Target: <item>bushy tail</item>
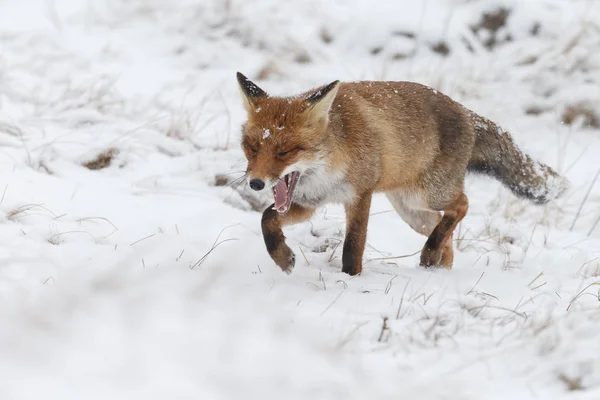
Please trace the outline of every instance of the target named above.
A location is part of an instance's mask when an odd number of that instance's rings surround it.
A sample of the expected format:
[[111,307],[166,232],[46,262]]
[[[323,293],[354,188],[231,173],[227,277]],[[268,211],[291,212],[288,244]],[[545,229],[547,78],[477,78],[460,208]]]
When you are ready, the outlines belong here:
[[514,144],[511,135],[491,121],[476,114],[470,113],[475,127],[476,141],[468,167],[469,172],[482,173],[494,177],[506,186],[517,196],[528,199],[537,204],[544,204],[553,199],[560,197],[571,185],[568,180],[546,165],[535,161],[528,155],[524,153]]

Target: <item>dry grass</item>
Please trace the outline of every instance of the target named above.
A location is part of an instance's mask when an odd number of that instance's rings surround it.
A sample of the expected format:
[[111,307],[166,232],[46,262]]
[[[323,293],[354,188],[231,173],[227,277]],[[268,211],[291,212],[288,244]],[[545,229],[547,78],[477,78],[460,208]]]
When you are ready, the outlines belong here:
[[550,109],[549,108],[536,105],[530,105],[532,106],[528,106],[525,110],[525,114],[530,115],[536,116],[542,114],[542,113],[550,111]]
[[72,80],[64,82],[63,85],[56,87],[55,95],[44,98],[35,98],[30,99],[39,107],[39,111],[47,112],[60,113],[68,111],[85,109],[90,110],[94,110],[102,114],[119,114],[126,110],[125,104],[125,100],[117,91],[115,87],[116,77],[108,76],[98,76],[85,81],[77,82]]
[[562,114],[562,122],[568,125],[572,125],[576,123],[582,124],[582,126],[595,129],[600,129],[600,109],[598,106],[594,107],[592,105],[582,102],[566,106]]
[[95,244],[97,241],[95,237],[90,233],[86,231],[67,231],[65,232],[61,232],[53,235],[48,238],[47,241],[51,244],[56,246],[62,243],[62,237],[66,235],[75,234],[83,234],[88,236],[91,237]]
[[24,131],[24,130],[19,127],[18,126],[4,121],[0,121],[0,132],[16,137],[23,137],[25,132]]
[[501,7],[496,10],[484,13],[478,23],[470,26],[471,31],[478,37],[481,31],[487,31],[487,38],[482,40],[483,45],[490,50],[494,49],[500,43],[512,40],[510,36],[499,37],[498,33],[506,24],[511,11],[511,10]]
[[103,151],[91,160],[88,161],[82,164],[84,167],[90,170],[100,170],[109,167],[115,157],[119,152],[116,148],[112,147]]
[[58,218],[59,216],[41,204],[26,204],[8,212],[6,218],[11,221],[15,221],[24,216],[28,215],[30,211],[39,209],[47,213],[51,214],[54,219]]
[[581,376],[575,377],[570,377],[563,373],[559,374],[558,378],[561,382],[565,384],[567,390],[570,391],[580,391],[585,389],[583,385],[582,384],[582,378]]
[[431,50],[438,54],[442,56],[446,56],[450,53],[450,49],[448,45],[445,41],[439,41],[431,45]]
[[190,269],[194,269],[197,267],[202,265],[208,257],[217,247],[226,242],[240,240],[236,238],[230,238],[219,241],[222,234],[228,229],[232,227],[237,226],[237,224],[231,225],[224,228],[220,231],[212,245],[210,249],[197,261],[194,264],[190,265]]
[[577,302],[577,300],[586,295],[590,295],[594,297],[600,302],[600,290],[595,293],[587,293],[587,290],[591,288],[596,286],[600,286],[600,281],[596,281],[598,282],[593,282],[584,287],[580,292],[575,295],[569,303],[569,304],[566,310],[567,312],[571,310],[572,306]]

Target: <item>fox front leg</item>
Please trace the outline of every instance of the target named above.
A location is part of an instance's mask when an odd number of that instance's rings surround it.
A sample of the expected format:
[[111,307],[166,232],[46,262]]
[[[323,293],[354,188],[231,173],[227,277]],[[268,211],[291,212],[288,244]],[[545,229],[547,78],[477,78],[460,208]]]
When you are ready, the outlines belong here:
[[342,259],[343,268],[342,272],[352,275],[356,275],[362,272],[362,260],[366,241],[370,207],[371,203],[372,193],[369,192],[363,195],[353,203],[345,206],[346,216],[346,233],[343,250]]
[[283,226],[302,222],[308,220],[314,213],[316,209],[302,207],[293,203],[285,214],[281,214],[273,209],[274,204],[270,205],[263,213],[261,225],[265,245],[270,256],[277,265],[286,273],[291,273],[295,264],[295,254],[285,242],[285,237],[282,230]]

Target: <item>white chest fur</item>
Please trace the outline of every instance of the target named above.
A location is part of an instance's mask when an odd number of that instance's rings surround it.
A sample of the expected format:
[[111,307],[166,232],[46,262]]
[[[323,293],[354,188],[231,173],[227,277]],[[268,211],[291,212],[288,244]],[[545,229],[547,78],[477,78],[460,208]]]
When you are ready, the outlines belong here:
[[355,196],[355,192],[352,186],[345,182],[341,173],[333,174],[320,169],[309,170],[305,171],[300,177],[294,192],[293,202],[306,207],[319,207],[329,203],[338,203],[347,204],[352,202]]

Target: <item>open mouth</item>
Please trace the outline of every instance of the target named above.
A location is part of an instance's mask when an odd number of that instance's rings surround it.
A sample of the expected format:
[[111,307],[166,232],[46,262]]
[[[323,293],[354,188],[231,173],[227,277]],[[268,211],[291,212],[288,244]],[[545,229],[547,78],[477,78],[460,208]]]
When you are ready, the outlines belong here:
[[274,208],[277,212],[281,214],[285,214],[289,210],[292,200],[293,192],[297,182],[299,176],[299,172],[295,171],[290,173],[279,179],[274,187],[273,187],[275,204],[274,202]]

